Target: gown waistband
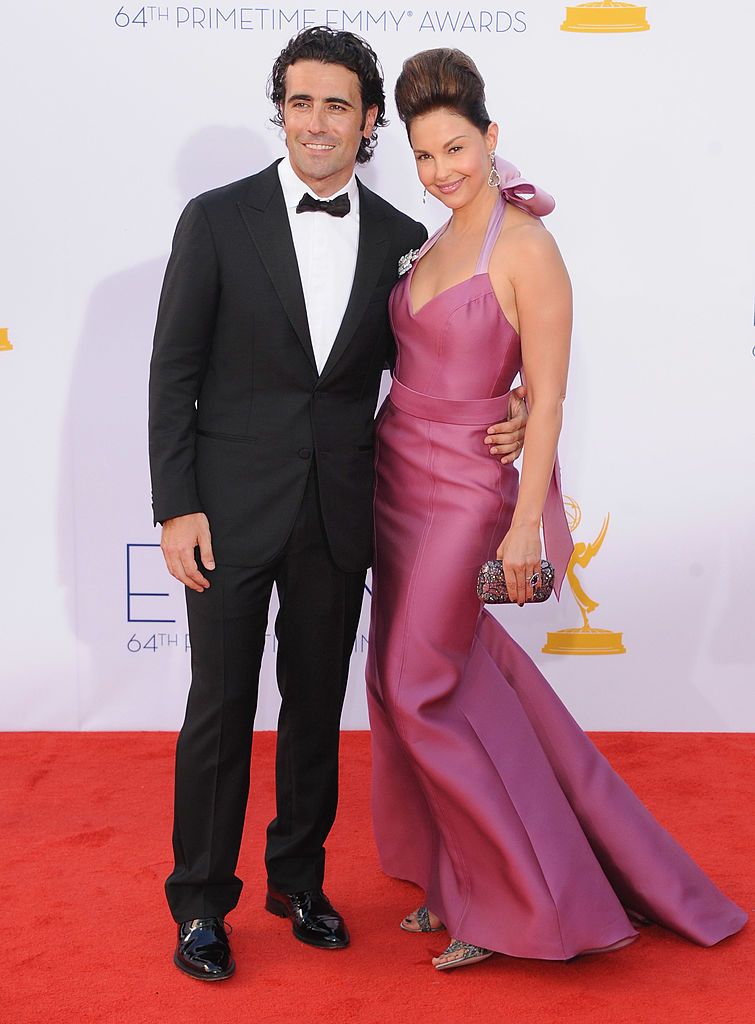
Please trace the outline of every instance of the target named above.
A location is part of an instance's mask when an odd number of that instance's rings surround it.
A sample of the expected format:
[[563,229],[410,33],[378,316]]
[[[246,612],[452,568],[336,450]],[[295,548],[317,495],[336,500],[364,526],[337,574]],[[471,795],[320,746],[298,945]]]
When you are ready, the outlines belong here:
[[[390,400],[398,409],[413,416],[432,421],[453,424],[486,427],[508,418],[510,392],[489,399],[469,400],[444,399],[419,393],[407,387],[394,377],[391,385]],[[573,544],[564,506],[561,485],[559,460],[556,454],[542,514],[544,544],[546,556],[554,568],[554,589],[558,598],[573,550]]]
[[433,421],[453,424],[489,426],[508,417],[510,392],[493,398],[473,400],[457,400],[440,398],[419,393],[407,387],[394,377],[391,385],[390,400],[400,410],[414,416]]

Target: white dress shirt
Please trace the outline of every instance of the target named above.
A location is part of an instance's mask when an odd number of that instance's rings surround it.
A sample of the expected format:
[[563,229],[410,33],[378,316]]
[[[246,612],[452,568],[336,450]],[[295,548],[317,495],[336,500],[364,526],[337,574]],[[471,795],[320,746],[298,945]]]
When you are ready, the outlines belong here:
[[[292,234],[304,296],[311,339],[317,367],[320,374],[329,355],[344,316],[352,288],[359,244],[359,194],[355,176],[332,196],[316,196],[296,174],[289,160],[286,156],[278,166],[279,175]],[[296,214],[296,208],[306,191],[318,199],[331,199],[344,193],[348,194],[351,206],[350,213],[340,218],[318,211]]]

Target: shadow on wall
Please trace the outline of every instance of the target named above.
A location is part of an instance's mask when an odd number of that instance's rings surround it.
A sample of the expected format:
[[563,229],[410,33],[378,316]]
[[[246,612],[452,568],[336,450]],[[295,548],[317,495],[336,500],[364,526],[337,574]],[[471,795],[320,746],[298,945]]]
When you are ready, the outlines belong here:
[[[188,681],[188,659],[184,651],[154,652],[152,660],[125,660],[129,626],[126,610],[125,550],[127,542],[158,542],[159,536],[152,528],[147,449],[147,380],[156,312],[167,252],[104,279],[93,287],[76,353],[60,448],[60,504],[73,510],[75,545],[70,551],[61,530],[59,537],[59,572],[67,593],[67,613],[79,644],[79,723],[82,728],[140,727],[176,728]],[[274,159],[275,139],[242,128],[208,126],[191,137],[180,151],[174,169],[181,205],[199,193],[256,172]],[[165,600],[173,626],[145,624],[141,632],[167,628],[184,636],[185,628],[182,588],[166,574],[158,573],[159,589],[171,593]]]

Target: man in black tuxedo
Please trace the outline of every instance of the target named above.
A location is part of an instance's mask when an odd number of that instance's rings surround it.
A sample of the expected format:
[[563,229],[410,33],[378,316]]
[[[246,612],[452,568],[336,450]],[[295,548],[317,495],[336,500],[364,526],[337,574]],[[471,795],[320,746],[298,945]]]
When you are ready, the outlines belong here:
[[297,939],[326,949],[348,945],[346,924],[322,893],[326,839],[336,812],[340,717],[372,543],[373,417],[383,368],[394,356],[386,305],[401,256],[423,244],[427,231],[355,179],[354,166],[369,160],[385,110],[382,80],[372,48],[353,34],[312,27],[293,38],[274,65],[270,93],[286,136],[287,157],[259,173],[191,200],[179,220],[160,300],[150,378],[150,453],[155,521],[163,524],[162,545],[169,571],[186,585],[193,677],[177,749],[174,830],[175,866],[165,885],[168,901],[179,930],[174,963],[192,977],[220,981],[235,970],[223,922],[238,900],[243,883],[235,874],[248,794],[252,734],[270,596],[274,583],[279,595],[277,675],[281,696],[276,765],[277,814],[267,830],[268,911],[291,920]]

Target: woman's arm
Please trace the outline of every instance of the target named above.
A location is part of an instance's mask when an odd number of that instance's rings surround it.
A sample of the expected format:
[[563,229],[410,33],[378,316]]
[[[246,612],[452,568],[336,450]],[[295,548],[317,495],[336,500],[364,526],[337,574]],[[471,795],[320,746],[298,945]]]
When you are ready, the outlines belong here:
[[539,223],[522,225],[510,233],[507,264],[511,270],[510,280],[514,290],[522,349],[523,366],[528,388],[529,414],[518,498],[510,528],[496,553],[504,564],[507,588],[520,605],[531,593],[529,578],[540,569],[541,547],[539,530],[544,503],[553,468],[562,419],[562,410],[567,378],[572,318],[571,286],[566,269],[554,239]]

